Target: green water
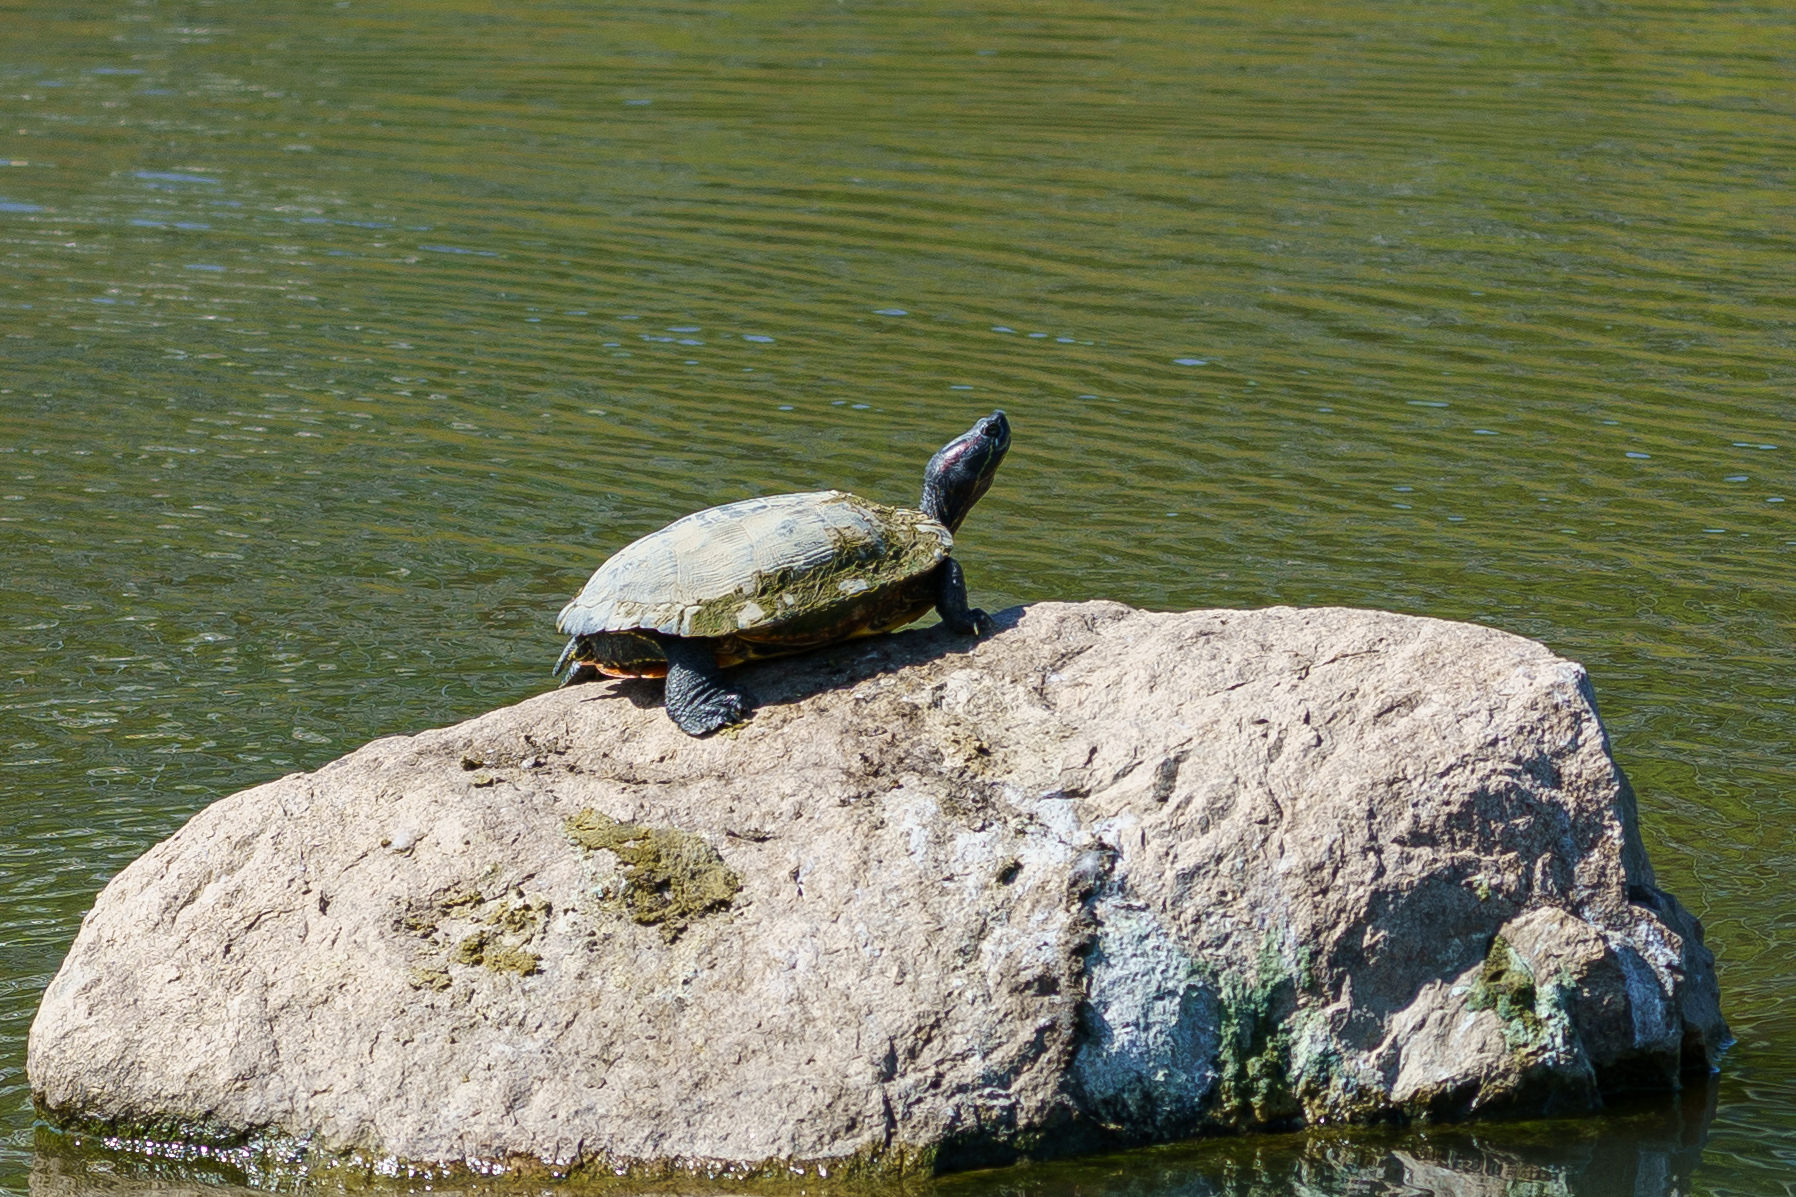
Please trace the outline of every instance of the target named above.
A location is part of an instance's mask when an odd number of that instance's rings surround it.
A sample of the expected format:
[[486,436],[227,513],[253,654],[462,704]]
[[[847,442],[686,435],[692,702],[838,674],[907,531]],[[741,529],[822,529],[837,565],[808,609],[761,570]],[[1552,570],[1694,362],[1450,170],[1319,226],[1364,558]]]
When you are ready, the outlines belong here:
[[1015,448],[958,540],[978,603],[1108,597],[1152,607],[1343,603],[1480,621],[1535,637],[1590,667],[1662,881],[1706,919],[1737,1044],[1712,1090],[1581,1124],[1212,1144],[949,1183],[956,1193],[1386,1192],[1796,1193],[1796,767],[1790,568],[1796,552],[1792,236],[1796,206],[1796,9],[1682,2],[1236,4],[673,0],[662,3],[0,0],[0,1059],[0,1188],[56,1190],[63,1165],[36,1152],[22,1053],[34,1006],[99,885],[206,802],[389,734],[443,724],[545,689],[557,609],[610,550],[698,506],[825,485],[908,502],[931,450],[994,406],[1011,414]]

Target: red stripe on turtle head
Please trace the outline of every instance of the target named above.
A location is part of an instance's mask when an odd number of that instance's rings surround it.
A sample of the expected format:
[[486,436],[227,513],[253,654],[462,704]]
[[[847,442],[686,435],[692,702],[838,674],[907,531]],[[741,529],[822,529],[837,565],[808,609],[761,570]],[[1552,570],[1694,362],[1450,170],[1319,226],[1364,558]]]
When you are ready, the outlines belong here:
[[979,420],[968,431],[947,444],[932,457],[926,470],[921,510],[953,531],[957,530],[968,511],[989,488],[996,471],[1010,445],[1010,425],[1001,409]]

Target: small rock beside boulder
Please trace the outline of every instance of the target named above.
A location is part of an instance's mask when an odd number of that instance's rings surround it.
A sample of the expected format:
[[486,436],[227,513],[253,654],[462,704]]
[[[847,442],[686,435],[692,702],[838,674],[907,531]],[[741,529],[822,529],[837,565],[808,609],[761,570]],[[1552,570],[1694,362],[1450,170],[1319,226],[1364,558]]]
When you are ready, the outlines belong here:
[[602,683],[547,694],[448,729],[376,741],[313,774],[291,776],[220,801],[113,879],[87,918],[32,1027],[28,1073],[49,1117],[135,1140],[229,1145],[349,1168],[574,1171],[938,1170],[1230,1130],[1358,1120],[1594,1110],[1610,1092],[1676,1087],[1681,1071],[1712,1068],[1728,1037],[1700,924],[1656,884],[1583,670],[1533,642],[1478,626],[1344,609],[1145,613],[1107,602],[1020,608],[978,645],[928,629],[742,670],[763,707],[740,732],[692,741],[665,719],[654,683]]

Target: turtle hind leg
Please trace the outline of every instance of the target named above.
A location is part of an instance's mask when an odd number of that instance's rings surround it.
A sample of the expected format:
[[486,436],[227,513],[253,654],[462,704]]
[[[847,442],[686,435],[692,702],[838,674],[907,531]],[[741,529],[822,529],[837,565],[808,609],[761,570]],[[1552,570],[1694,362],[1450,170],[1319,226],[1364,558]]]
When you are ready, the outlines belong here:
[[561,688],[594,681],[600,676],[598,669],[591,662],[576,662],[574,658],[579,647],[581,638],[577,636],[571,638],[552,670],[552,676],[560,676],[565,669],[566,675],[561,682]]
[[670,638],[662,643],[669,664],[666,679],[666,708],[670,717],[681,730],[692,736],[703,736],[724,727],[745,721],[754,708],[754,700],[744,692],[731,690],[724,684],[713,653],[705,644]]
[[981,635],[993,631],[994,623],[984,610],[970,607],[963,571],[958,561],[950,557],[940,567],[937,578],[936,607],[943,623],[953,632],[963,635]]
[[572,662],[579,645],[580,637],[575,636],[570,638],[566,646],[557,660],[551,672],[551,676],[559,676]]
[[602,675],[594,664],[582,662],[570,669],[560,683],[560,689],[599,680]]

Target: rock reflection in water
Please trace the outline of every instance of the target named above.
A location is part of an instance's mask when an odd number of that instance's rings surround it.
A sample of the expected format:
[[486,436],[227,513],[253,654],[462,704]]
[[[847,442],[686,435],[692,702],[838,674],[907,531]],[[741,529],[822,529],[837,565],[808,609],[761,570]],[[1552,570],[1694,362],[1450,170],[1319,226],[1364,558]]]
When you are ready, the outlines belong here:
[[[950,1176],[928,1184],[893,1184],[890,1192],[935,1197],[1387,1197],[1682,1197],[1690,1192],[1719,1091],[1712,1079],[1679,1095],[1585,1120],[1526,1123],[1493,1123],[1400,1130],[1361,1129],[1298,1135],[1217,1139],[1076,1161]],[[335,1178],[318,1186],[292,1176],[248,1176],[217,1165],[149,1160],[96,1151],[48,1129],[41,1131],[30,1186],[31,1197],[120,1197],[153,1191],[160,1197],[262,1197],[270,1191],[340,1190]],[[568,1192],[642,1193],[665,1197],[745,1192],[744,1186],[688,1181],[599,1182],[603,1187],[568,1185]],[[555,1188],[498,1177],[474,1182],[429,1184],[434,1197],[527,1193],[548,1197]],[[828,1197],[838,1187],[811,1179],[772,1192]],[[424,1190],[427,1184],[372,1181],[370,1192]],[[882,1188],[848,1183],[839,1192],[878,1197]]]
[[1346,1197],[1682,1197],[1688,1192],[1716,1106],[1717,1085],[1712,1081],[1692,1086],[1676,1097],[1582,1121],[1463,1125],[1387,1131],[1361,1130],[1206,1141],[1064,1164],[943,1178],[932,1197]]

